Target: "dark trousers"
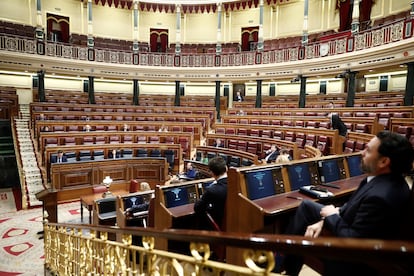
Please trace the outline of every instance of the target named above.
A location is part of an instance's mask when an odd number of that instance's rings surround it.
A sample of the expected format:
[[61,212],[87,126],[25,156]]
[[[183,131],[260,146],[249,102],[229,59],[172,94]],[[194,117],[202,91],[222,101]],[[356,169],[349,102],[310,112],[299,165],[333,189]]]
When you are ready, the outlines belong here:
[[[286,234],[291,235],[299,235],[303,236],[305,234],[307,226],[315,223],[319,221],[321,217],[320,214],[320,210],[324,205],[308,200],[304,200],[299,206],[294,217],[290,222],[288,226]],[[293,255],[286,255],[283,264],[284,269],[288,275],[298,275],[303,265],[304,260],[303,256]]]
[[[324,205],[308,200],[304,200],[298,208],[295,215],[288,226],[286,234],[303,236],[306,233],[306,227],[319,221],[321,217],[319,212]],[[364,264],[359,263],[345,262],[338,260],[331,260],[323,259],[323,275],[328,276],[328,275],[337,276],[360,275],[369,276],[379,274],[376,270]],[[288,275],[298,275],[304,263],[304,257],[299,255],[286,255],[282,265]]]

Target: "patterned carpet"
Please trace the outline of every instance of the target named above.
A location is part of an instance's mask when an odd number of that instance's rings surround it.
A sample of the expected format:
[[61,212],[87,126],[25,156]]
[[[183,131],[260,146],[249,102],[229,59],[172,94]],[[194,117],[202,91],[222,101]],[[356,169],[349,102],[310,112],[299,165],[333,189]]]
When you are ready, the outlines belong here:
[[[5,190],[0,190],[0,210],[2,210],[0,216],[0,276],[15,275],[44,275],[44,257],[43,240],[39,240],[37,233],[42,230],[42,208],[37,208],[33,209],[16,211],[14,200],[13,193]],[[60,204],[58,208],[58,222],[80,223],[80,202],[71,202],[73,203]]]

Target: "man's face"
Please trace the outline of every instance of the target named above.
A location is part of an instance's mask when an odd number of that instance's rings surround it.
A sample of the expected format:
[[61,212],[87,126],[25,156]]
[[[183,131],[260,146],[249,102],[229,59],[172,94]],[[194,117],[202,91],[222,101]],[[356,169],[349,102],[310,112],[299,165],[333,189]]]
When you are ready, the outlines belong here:
[[191,163],[187,163],[187,170],[191,170],[192,168],[192,164]]
[[362,153],[362,164],[361,166],[363,171],[370,175],[376,175],[379,168],[379,162],[381,157],[378,152],[378,148],[380,144],[380,140],[376,137],[375,137],[371,139],[371,140],[366,146],[366,147]]

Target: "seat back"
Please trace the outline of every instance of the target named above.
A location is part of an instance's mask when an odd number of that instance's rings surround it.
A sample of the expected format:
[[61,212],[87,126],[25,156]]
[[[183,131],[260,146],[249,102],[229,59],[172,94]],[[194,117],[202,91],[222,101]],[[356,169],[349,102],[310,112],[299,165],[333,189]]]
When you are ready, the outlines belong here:
[[116,223],[116,198],[114,197],[107,197],[109,198],[104,198],[96,200],[95,199],[94,210],[94,224],[101,225],[115,225]]

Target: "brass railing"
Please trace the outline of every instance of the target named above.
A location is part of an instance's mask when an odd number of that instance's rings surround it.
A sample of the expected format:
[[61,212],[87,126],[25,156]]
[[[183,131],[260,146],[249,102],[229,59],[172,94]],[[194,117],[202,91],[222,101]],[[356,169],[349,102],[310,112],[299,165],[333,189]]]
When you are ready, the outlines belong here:
[[[160,231],[149,228],[143,228],[131,227],[122,229],[117,227],[96,227],[82,225],[45,223],[45,267],[49,272],[59,275],[224,275],[277,275],[271,272],[275,265],[274,252],[302,254],[306,256],[331,258],[343,260],[361,262],[380,267],[388,272],[414,267],[411,263],[414,258],[414,243],[409,241],[395,241],[330,238],[306,239],[296,236],[223,233],[192,230],[179,230],[173,229]],[[243,249],[245,266],[241,266],[210,260],[210,247],[218,244],[228,246],[227,250],[234,248]],[[154,249],[155,239],[164,239],[188,242],[190,255],[186,255]],[[132,244],[132,236],[142,236],[142,246]]]

